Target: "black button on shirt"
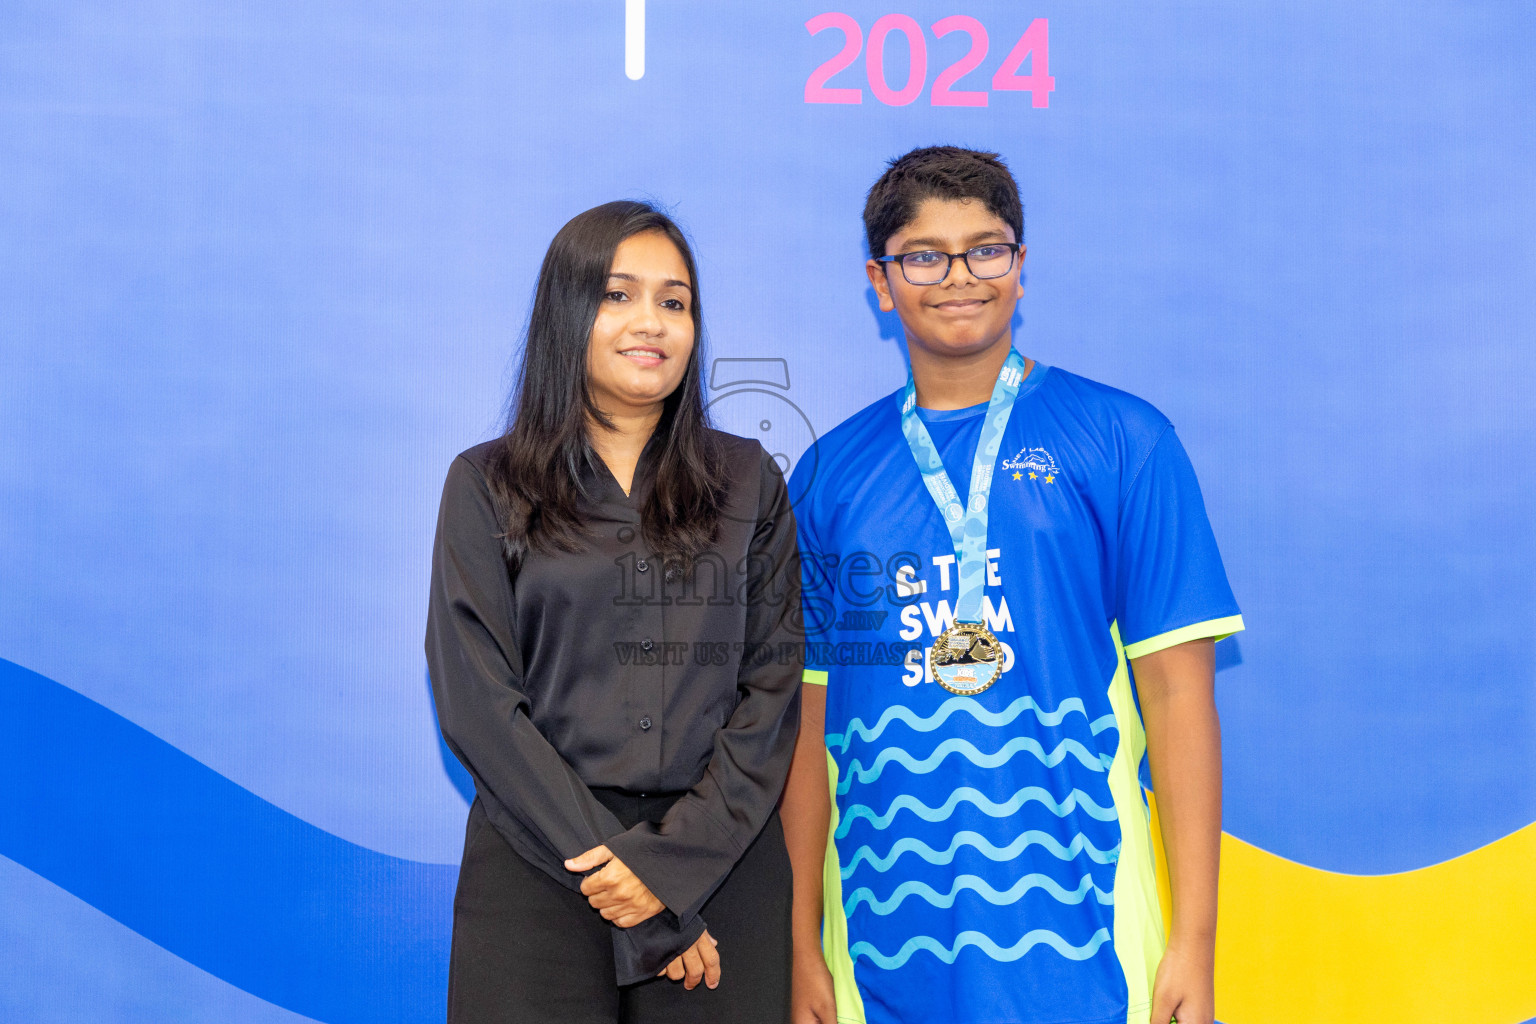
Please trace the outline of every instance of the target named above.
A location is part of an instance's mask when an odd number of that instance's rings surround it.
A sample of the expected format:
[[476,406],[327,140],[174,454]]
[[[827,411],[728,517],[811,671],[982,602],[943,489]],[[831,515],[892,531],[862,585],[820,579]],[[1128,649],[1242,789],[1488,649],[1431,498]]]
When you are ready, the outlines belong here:
[[[514,574],[502,559],[498,525],[485,475],[498,441],[472,448],[452,462],[445,485],[434,552],[426,649],[440,725],[450,748],[469,769],[489,819],[520,855],[572,890],[582,878],[564,869],[563,861],[604,843],[648,886],[668,910],[630,929],[613,929],[619,984],[650,978],[703,932],[697,912],[764,825],[780,794],[795,740],[803,648],[798,630],[799,572],[794,526],[782,475],[757,442],[719,434],[729,456],[728,503],[715,544],[699,558],[691,575],[650,573],[640,512],[654,476],[654,443],[643,454],[628,496],[593,455],[584,480],[594,498],[586,551],[528,555]],[[591,794],[594,786],[634,792],[685,792],[660,822],[627,829]]]

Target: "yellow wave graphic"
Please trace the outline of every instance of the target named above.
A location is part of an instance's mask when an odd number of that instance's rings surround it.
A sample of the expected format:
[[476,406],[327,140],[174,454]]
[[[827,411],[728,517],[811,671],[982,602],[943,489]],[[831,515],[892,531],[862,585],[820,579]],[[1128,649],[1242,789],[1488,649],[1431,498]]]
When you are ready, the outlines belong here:
[[[1442,863],[1409,872],[1375,876],[1346,875],[1301,865],[1223,833],[1216,971],[1217,1017],[1229,1024],[1514,1024],[1536,1016],[1536,827],[1534,823],[1495,842]],[[1156,843],[1164,913],[1169,905],[1161,845]],[[1153,837],[1159,838],[1154,811]]]

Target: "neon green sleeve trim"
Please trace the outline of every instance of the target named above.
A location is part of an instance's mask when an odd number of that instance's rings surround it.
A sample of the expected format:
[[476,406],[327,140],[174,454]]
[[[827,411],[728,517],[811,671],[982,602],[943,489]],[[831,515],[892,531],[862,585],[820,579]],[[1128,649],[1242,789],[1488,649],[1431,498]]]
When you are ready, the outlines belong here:
[[1245,629],[1241,614],[1189,625],[1125,646],[1124,651],[1127,659],[1135,659],[1179,644],[1198,639],[1212,638],[1219,641]]
[[824,670],[819,670],[806,669],[803,671],[802,682],[822,686],[828,686],[828,672]]

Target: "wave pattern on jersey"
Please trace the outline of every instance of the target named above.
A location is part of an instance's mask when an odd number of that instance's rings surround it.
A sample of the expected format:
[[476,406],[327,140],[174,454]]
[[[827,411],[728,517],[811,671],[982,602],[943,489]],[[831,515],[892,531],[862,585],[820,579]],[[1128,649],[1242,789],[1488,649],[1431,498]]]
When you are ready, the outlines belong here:
[[847,836],[858,820],[869,820],[875,829],[887,829],[900,811],[910,811],[924,821],[933,822],[949,819],[962,804],[970,804],[989,816],[999,818],[1010,816],[1032,801],[1041,803],[1060,818],[1079,810],[1101,821],[1115,821],[1118,815],[1112,804],[1099,805],[1087,793],[1074,789],[1060,802],[1044,788],[1030,786],[1022,788],[1007,800],[1000,802],[993,801],[980,791],[970,787],[958,788],[939,806],[930,806],[908,794],[898,795],[882,813],[865,804],[852,804],[842,811],[836,837],[840,839]]
[[839,786],[839,795],[846,794],[855,782],[868,783],[878,779],[891,762],[898,763],[914,774],[927,774],[936,770],[944,759],[952,754],[959,754],[976,766],[989,769],[998,768],[1020,753],[1031,752],[1046,768],[1054,768],[1070,755],[1090,771],[1105,772],[1113,757],[1095,753],[1074,739],[1064,739],[1048,752],[1034,737],[1014,737],[993,753],[984,753],[967,740],[954,738],[943,741],[928,757],[916,758],[903,748],[892,746],[880,750],[868,768],[855,758]]
[[[1075,961],[1091,959],[1110,940],[1115,866],[1120,850],[1118,818],[1105,779],[1116,737],[1114,715],[1091,716],[1083,700],[1071,696],[1053,707],[1021,694],[996,710],[982,698],[956,695],[930,708],[888,706],[872,726],[858,719],[827,739],[829,749],[840,756],[838,838],[852,959],[883,971],[899,970],[920,953],[950,965],[966,948],[1002,964],[1022,959],[1033,950]],[[1086,902],[1107,909],[1097,929],[1085,939],[1077,908]],[[1005,779],[1038,783],[998,792]]]
[[1015,859],[1027,846],[1036,845],[1043,847],[1060,860],[1069,861],[1083,853],[1099,864],[1114,863],[1119,858],[1120,843],[1106,850],[1097,849],[1082,833],[1075,834],[1069,844],[1063,844],[1053,835],[1037,830],[1027,830],[1005,846],[998,846],[979,833],[967,830],[956,833],[946,850],[938,850],[918,839],[907,837],[899,838],[883,857],[868,845],[860,846],[848,864],[840,868],[841,877],[846,880],[865,862],[876,872],[886,872],[903,854],[912,853],[933,865],[949,865],[961,846],[969,846],[995,862]]
[[953,906],[959,893],[964,890],[975,892],[990,903],[1001,906],[1015,903],[1031,890],[1044,889],[1058,902],[1071,905],[1081,903],[1091,891],[1100,904],[1109,905],[1113,903],[1113,894],[1094,886],[1092,874],[1084,874],[1075,889],[1066,888],[1048,875],[1033,873],[1021,878],[1007,890],[1000,891],[983,879],[973,875],[959,875],[947,893],[941,893],[925,883],[912,881],[901,882],[888,898],[882,900],[868,887],[854,891],[845,904],[845,913],[851,915],[861,903],[867,903],[874,913],[884,916],[890,914],[908,897],[919,897],[934,906],[948,908]]
[[[1074,712],[1088,717],[1082,699],[1074,697],[1063,700],[1053,712],[1040,707],[1030,695],[1018,698],[1000,712],[992,712],[973,697],[957,696],[947,700],[929,717],[920,717],[906,705],[892,705],[882,715],[872,729],[859,718],[853,719],[846,733],[827,735],[827,747],[845,753],[855,738],[868,742],[876,741],[893,722],[899,720],[915,731],[924,733],[933,731],[943,725],[954,714],[961,711],[967,712],[983,724],[994,727],[1002,727],[1010,724],[1026,710],[1033,711],[1041,725],[1058,726],[1067,715]],[[1095,735],[1115,725],[1113,714],[1103,716],[1090,723],[1090,731]]]
[[918,936],[906,941],[894,955],[886,956],[867,942],[854,943],[849,950],[853,957],[866,957],[883,969],[889,970],[901,967],[919,950],[928,950],[946,964],[952,964],[964,947],[974,946],[994,960],[1005,962],[1016,961],[1038,945],[1046,945],[1070,960],[1085,960],[1095,955],[1101,946],[1111,939],[1108,928],[1100,928],[1082,946],[1075,946],[1056,933],[1045,929],[1031,930],[1011,946],[1003,947],[984,934],[976,931],[963,931],[948,948],[930,936]]

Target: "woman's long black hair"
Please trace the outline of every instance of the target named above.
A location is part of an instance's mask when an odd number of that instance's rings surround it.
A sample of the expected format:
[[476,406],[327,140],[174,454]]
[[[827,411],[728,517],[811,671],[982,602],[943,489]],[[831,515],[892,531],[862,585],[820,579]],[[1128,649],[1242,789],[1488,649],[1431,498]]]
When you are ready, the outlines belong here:
[[726,497],[726,473],[720,448],[710,431],[703,398],[702,360],[703,328],[698,277],[692,250],[676,223],[653,206],[637,201],[614,201],[573,217],[554,238],[541,265],[508,427],[490,464],[488,480],[503,529],[504,555],[517,566],[530,549],[547,553],[580,550],[586,533],[585,510],[592,497],[582,483],[583,467],[597,456],[590,446],[589,421],[608,422],[593,400],[588,383],[588,341],[605,293],[617,246],[628,237],[648,231],[662,232],[677,248],[690,274],[694,344],[682,382],[665,400],[655,437],[656,481],[642,509],[643,533],[655,554],[685,566],[715,540]]

